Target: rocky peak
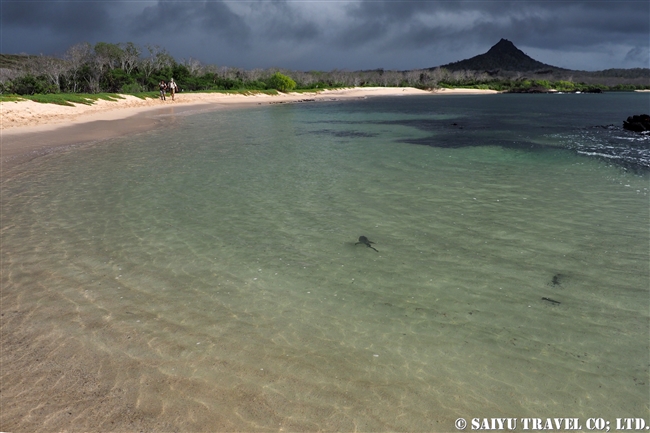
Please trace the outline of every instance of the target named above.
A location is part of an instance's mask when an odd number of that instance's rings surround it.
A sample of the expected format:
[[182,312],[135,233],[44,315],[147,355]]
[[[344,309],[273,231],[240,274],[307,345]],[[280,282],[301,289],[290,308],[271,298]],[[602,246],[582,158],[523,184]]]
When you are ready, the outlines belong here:
[[560,69],[540,62],[533,59],[517,48],[511,41],[502,38],[499,42],[490,48],[486,53],[464,60],[441,66],[451,70],[481,70],[485,71],[496,70],[503,70],[530,71],[546,69]]

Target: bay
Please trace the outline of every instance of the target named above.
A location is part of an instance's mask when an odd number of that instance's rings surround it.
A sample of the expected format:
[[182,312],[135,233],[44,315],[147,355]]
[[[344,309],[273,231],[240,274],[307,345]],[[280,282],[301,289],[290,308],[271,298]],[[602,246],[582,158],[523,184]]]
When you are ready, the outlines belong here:
[[[626,117],[648,108],[647,94],[606,94],[602,95],[523,95],[400,97],[298,104],[204,113],[174,119],[175,126],[36,159],[2,184],[2,285],[3,313],[4,364],[13,366],[3,374],[3,399],[17,399],[0,416],[4,430],[93,429],[351,431],[451,431],[459,417],[604,417],[643,417],[649,412],[649,273],[648,140],[617,127]],[[367,235],[376,251],[356,242]]]

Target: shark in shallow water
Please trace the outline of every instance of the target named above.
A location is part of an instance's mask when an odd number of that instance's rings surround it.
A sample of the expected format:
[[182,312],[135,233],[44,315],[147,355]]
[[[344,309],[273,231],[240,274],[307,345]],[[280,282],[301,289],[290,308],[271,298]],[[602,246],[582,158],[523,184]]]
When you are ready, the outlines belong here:
[[378,252],[371,244],[375,243],[371,241],[365,236],[360,236],[357,243],[354,245],[363,244],[372,249]]

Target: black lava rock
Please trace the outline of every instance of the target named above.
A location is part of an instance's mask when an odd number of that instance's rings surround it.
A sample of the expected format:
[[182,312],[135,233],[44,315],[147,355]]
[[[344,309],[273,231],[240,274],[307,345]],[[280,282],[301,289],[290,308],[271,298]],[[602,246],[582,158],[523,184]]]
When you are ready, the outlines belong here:
[[641,132],[650,131],[650,115],[644,114],[636,115],[628,117],[626,121],[623,122],[623,127],[624,129],[636,132]]

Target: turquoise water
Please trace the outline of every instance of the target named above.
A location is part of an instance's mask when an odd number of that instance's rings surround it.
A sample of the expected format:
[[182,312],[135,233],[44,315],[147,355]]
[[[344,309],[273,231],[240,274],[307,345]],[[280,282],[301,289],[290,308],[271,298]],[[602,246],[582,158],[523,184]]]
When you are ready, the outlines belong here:
[[[649,107],[647,94],[598,95],[503,95],[472,97],[404,97],[266,107],[196,114],[177,119],[176,126],[35,159],[2,184],[2,290],[5,347],[13,347],[2,359],[28,375],[3,374],[3,400],[24,402],[3,408],[1,428],[12,430],[87,429],[349,431],[453,431],[457,417],[587,417],[646,417],[649,409],[650,328],[647,140],[609,126]],[[376,251],[355,243],[361,234],[373,241]],[[610,151],[615,144],[628,147],[622,152]]]

